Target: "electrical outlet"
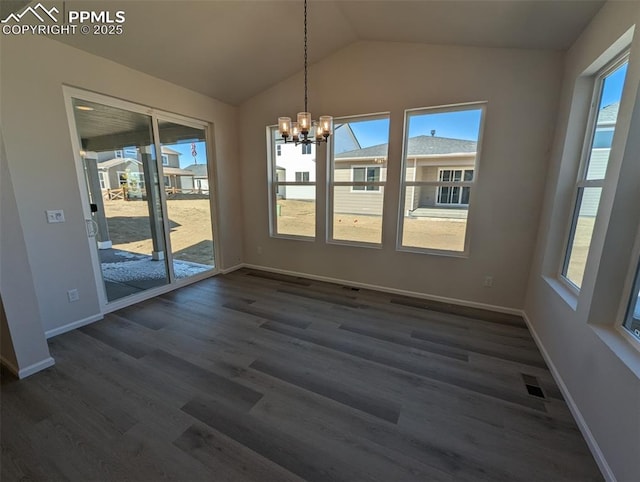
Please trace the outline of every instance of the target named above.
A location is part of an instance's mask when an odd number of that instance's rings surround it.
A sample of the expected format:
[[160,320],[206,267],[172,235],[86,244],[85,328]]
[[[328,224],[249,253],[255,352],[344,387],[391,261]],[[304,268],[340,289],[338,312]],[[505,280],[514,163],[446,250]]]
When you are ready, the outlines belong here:
[[486,287],[493,287],[493,277],[491,276],[485,276],[483,282],[483,286]]
[[67,292],[69,302],[75,302],[79,300],[79,294],[78,289],[72,289]]
[[65,222],[64,211],[62,210],[48,210],[46,211],[47,221],[49,223],[63,223]]

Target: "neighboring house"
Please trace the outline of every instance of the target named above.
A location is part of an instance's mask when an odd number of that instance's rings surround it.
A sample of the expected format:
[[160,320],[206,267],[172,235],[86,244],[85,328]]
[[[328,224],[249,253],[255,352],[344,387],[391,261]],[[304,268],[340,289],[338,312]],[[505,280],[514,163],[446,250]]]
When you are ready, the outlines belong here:
[[[316,146],[312,144],[306,145],[299,145],[279,143],[275,145],[275,158],[277,181],[282,182],[315,182],[316,178],[316,163],[315,158]],[[311,200],[315,200],[315,186],[279,186],[277,195],[279,199]]]
[[[410,138],[408,144],[406,175],[406,181],[473,181],[477,144],[473,141],[424,135]],[[335,181],[340,182],[366,181],[377,182],[386,182],[386,169],[388,144],[380,144],[335,155]],[[469,188],[465,187],[409,186],[407,190],[405,202],[405,212],[411,212],[418,208],[448,207],[467,208],[469,201]],[[335,189],[334,212],[361,214],[382,212],[383,190],[378,186],[354,186],[349,189]]]
[[[207,166],[206,164],[191,164],[183,169],[192,173],[193,177],[189,179],[185,179],[182,181],[192,182],[191,188],[200,193],[209,193],[209,182]],[[182,188],[187,189],[187,186]]]
[[[312,144],[306,145],[285,144],[280,142],[275,144],[275,159],[277,182],[316,182],[316,164],[315,160],[316,146]],[[332,140],[335,152],[344,152],[359,149],[360,145],[349,124],[336,124]],[[315,200],[315,186],[279,186],[277,194],[279,199],[305,200]],[[277,130],[273,134],[277,136]]]
[[[589,160],[587,178],[590,179],[604,179],[612,145],[614,131],[619,109],[619,102],[615,102],[604,107],[598,113],[596,128],[592,142],[592,147]],[[580,216],[591,217],[595,217],[599,206],[600,190],[596,189],[586,189],[583,193]]]
[[[124,149],[96,152],[85,152],[85,158],[96,159],[100,186],[103,191],[117,189],[126,186],[129,198],[141,198],[145,187],[145,181],[141,151],[134,147],[122,148]],[[161,149],[164,184],[165,188],[192,189],[194,173],[180,168],[179,152],[164,146]]]

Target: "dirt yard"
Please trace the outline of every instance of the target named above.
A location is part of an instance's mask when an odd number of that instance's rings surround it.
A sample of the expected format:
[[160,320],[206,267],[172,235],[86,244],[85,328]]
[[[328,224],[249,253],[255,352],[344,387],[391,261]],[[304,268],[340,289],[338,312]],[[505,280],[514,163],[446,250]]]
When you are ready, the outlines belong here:
[[[403,241],[406,246],[463,251],[466,220],[456,219],[412,218],[405,218],[404,223]],[[345,214],[335,214],[333,230],[335,239],[362,242],[381,243],[381,216]],[[313,236],[315,227],[315,204],[309,201],[279,200],[281,215],[277,218],[278,228],[278,233]]]
[[[209,199],[180,199],[167,201],[170,229],[171,244],[175,259],[189,261],[213,266],[213,247]],[[114,200],[104,201],[110,235],[114,248],[141,254],[151,254],[153,249],[149,222],[147,201],[132,201]]]

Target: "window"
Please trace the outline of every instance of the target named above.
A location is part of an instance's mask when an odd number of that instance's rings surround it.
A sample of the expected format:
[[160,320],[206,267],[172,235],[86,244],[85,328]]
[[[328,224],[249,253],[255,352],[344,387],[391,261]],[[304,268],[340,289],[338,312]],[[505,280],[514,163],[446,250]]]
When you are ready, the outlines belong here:
[[[316,162],[315,155],[302,155],[300,146],[282,143],[276,127],[269,127],[269,161],[270,231],[272,236],[303,239],[305,238],[314,239],[316,234]],[[311,149],[311,145],[302,146]]]
[[303,155],[310,155],[312,152],[312,145],[310,144],[305,144],[301,145],[301,151]]
[[574,193],[574,208],[570,223],[561,272],[561,277],[566,280],[577,290],[581,288],[602,191],[610,153],[628,62],[628,53],[609,65],[595,77],[595,87],[589,124],[586,135],[579,174]]
[[469,208],[472,203],[473,189],[476,182],[480,140],[485,107],[484,103],[469,104],[434,108],[412,109],[405,112],[405,139],[402,170],[401,203],[402,214],[400,223],[398,249],[407,251],[428,252],[432,251],[458,253],[466,252],[468,241],[466,233]]
[[166,166],[169,164],[169,158],[167,154],[161,154],[162,162],[163,165]]
[[640,341],[640,264],[637,270],[634,284],[631,297],[629,302],[625,319],[622,326]]
[[[381,168],[377,165],[372,167],[353,167],[352,176],[353,181],[358,182],[366,182],[371,183],[380,181],[380,174]],[[352,186],[352,191],[380,191],[380,185],[368,184],[366,185],[356,185]]]
[[329,181],[329,213],[328,240],[334,242],[363,245],[380,245],[382,241],[382,222],[384,195],[384,189],[386,178],[390,120],[388,114],[371,115],[334,119],[334,133],[330,142]]
[[105,172],[103,171],[98,171],[98,176],[101,189],[107,189],[106,181],[105,180]]
[[114,150],[115,158],[122,158],[124,157],[123,152],[122,150],[116,150],[115,152]]
[[[444,205],[469,205],[470,187],[466,186],[462,187],[440,186],[437,192],[437,204]],[[439,181],[446,182],[452,181],[459,182],[463,180],[467,182],[473,181],[473,169],[439,169]]]
[[296,172],[295,175],[295,181],[298,182],[309,182],[309,172]]

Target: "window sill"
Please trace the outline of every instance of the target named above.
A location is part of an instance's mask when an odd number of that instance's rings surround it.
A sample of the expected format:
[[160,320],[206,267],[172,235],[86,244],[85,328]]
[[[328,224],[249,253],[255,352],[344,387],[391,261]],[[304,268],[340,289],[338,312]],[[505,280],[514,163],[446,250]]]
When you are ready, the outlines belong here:
[[640,344],[623,333],[619,330],[624,330],[624,328],[607,325],[593,325],[589,325],[595,333],[614,353],[640,380]]
[[547,283],[560,297],[573,311],[577,311],[578,298],[577,294],[562,282],[560,280],[546,276],[543,276],[543,278]]
[[271,234],[271,238],[278,239],[292,240],[296,241],[315,242],[317,238],[313,237],[297,235],[273,234]]
[[327,239],[327,244],[365,248],[382,249],[383,246],[382,243],[370,243],[354,241],[347,240],[333,239]]
[[465,252],[454,251],[440,250],[424,248],[417,248],[402,246],[396,247],[396,251],[400,252],[404,252],[417,254],[430,255],[449,257],[458,258],[469,258],[468,252],[464,251]]

